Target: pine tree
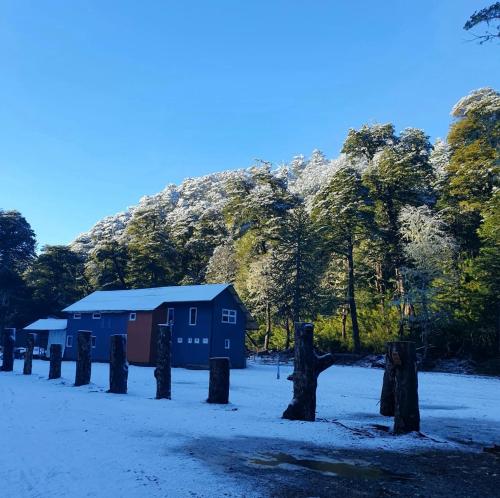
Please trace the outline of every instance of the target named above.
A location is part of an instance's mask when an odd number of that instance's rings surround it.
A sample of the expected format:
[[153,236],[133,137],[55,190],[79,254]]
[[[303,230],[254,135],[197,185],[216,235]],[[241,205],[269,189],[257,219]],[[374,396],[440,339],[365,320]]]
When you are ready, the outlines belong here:
[[333,176],[330,182],[324,189],[320,191],[314,202],[313,217],[320,228],[326,241],[329,250],[342,256],[345,260],[347,283],[346,303],[349,308],[351,318],[353,342],[355,351],[359,352],[361,348],[355,290],[354,250],[369,232],[369,228],[373,221],[368,190],[362,183],[361,177],[358,171],[352,167],[345,167],[338,170]]

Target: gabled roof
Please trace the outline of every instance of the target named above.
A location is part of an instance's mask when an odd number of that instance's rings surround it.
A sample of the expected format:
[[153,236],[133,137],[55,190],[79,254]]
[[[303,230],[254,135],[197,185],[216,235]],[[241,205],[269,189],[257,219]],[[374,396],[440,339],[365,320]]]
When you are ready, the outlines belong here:
[[47,318],[44,319],[40,319],[25,327],[24,330],[48,331],[55,330],[65,330],[67,327],[67,319]]
[[62,311],[67,312],[117,311],[151,311],[166,303],[197,302],[211,301],[229,287],[233,287],[229,284],[205,284],[201,285],[172,286],[155,288],[126,290],[104,291],[96,291],[66,308]]

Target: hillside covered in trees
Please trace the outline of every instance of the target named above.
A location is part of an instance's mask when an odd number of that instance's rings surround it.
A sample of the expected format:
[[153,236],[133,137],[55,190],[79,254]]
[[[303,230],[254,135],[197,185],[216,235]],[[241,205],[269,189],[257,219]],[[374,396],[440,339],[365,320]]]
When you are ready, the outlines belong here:
[[500,126],[500,93],[485,87],[469,94],[454,105],[448,139],[431,143],[424,130],[410,128],[397,132],[391,123],[366,125],[348,132],[339,158],[329,159],[316,149],[309,157],[299,156],[277,167],[262,161],[246,169],[187,179],[180,186],[170,185],[156,195],[145,197],[134,208],[102,220],[68,246],[46,246],[36,255],[35,234],[19,212],[0,210],[0,326],[22,326],[36,317],[58,314],[62,308],[94,289],[120,289],[209,282],[232,282],[261,325],[252,340],[262,348],[289,348],[293,343],[292,323],[299,320],[314,320],[318,347],[324,350],[380,351],[386,341],[398,337],[417,339],[424,355],[455,356],[464,355],[491,356],[500,353],[500,203],[498,187]]

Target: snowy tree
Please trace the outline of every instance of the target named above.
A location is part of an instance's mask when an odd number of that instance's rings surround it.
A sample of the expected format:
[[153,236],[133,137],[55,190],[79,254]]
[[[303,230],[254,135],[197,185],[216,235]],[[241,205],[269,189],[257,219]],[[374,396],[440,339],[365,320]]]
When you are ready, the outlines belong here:
[[234,283],[236,277],[237,267],[234,244],[231,240],[221,245],[217,246],[214,250],[206,269],[205,279],[207,283]]
[[402,269],[409,287],[406,297],[418,309],[420,314],[418,320],[421,330],[422,341],[424,346],[424,358],[427,354],[432,323],[431,303],[435,292],[432,286],[433,281],[444,274],[446,265],[451,263],[455,250],[455,243],[452,237],[447,233],[445,224],[440,213],[434,214],[428,206],[404,206],[401,210],[399,217],[400,225],[400,231],[403,242],[403,250],[410,264]]

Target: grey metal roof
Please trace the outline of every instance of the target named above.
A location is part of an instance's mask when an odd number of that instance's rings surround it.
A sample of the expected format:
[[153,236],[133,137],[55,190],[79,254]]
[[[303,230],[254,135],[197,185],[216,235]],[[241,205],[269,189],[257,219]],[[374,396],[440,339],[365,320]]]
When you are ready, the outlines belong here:
[[32,323],[24,328],[24,330],[34,330],[43,331],[48,330],[46,331],[55,330],[65,330],[67,327],[67,319],[47,318],[44,319],[40,319]]
[[155,288],[126,290],[104,291],[96,291],[64,309],[64,312],[121,311],[151,311],[157,308],[164,303],[196,302],[211,301],[227,288],[232,286],[229,284],[205,284],[201,285],[171,286]]

